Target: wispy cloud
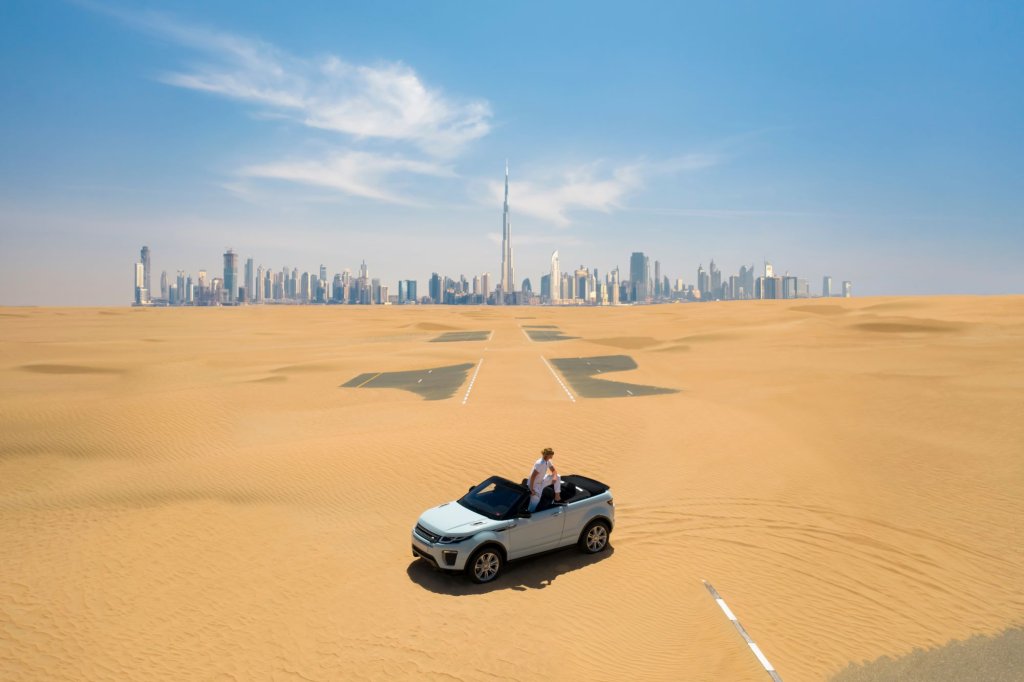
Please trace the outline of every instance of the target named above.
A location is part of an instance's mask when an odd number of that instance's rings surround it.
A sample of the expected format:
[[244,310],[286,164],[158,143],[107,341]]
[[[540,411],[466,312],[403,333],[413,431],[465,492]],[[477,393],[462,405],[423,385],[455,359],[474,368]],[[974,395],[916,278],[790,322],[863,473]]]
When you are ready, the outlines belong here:
[[[575,211],[594,211],[606,213],[623,208],[628,197],[644,188],[648,180],[654,176],[699,170],[719,163],[720,157],[708,154],[692,154],[658,161],[642,161],[611,167],[607,163],[597,162],[539,176],[515,180],[513,197],[509,199],[515,211],[561,226],[568,226],[571,222],[570,214]],[[502,182],[490,182],[490,196],[500,200],[504,190]]]
[[[187,65],[158,74],[158,80],[171,86],[227,98],[249,105],[250,113],[262,119],[294,121],[309,128],[337,134],[334,150],[312,158],[291,156],[238,168],[237,177],[222,184],[236,195],[253,197],[264,180],[281,181],[386,203],[421,206],[429,202],[419,199],[410,178],[457,178],[451,165],[466,146],[490,133],[492,112],[486,99],[456,97],[426,83],[412,67],[401,62],[353,63],[336,55],[298,56],[264,40],[183,22],[164,13],[118,10],[86,0],[76,0],[88,8],[116,17],[131,26],[186,49],[192,59]],[[623,208],[630,196],[642,190],[652,177],[696,170],[719,163],[719,155],[691,154],[662,160],[643,160],[617,165],[597,162],[515,180],[513,203],[516,211],[561,226],[568,226],[575,211],[609,212]],[[488,200],[501,199],[502,183],[491,182]]]
[[129,12],[88,4],[92,8],[113,15],[132,26],[171,41],[200,55],[200,59],[186,68],[163,73],[158,78],[169,85],[208,93],[246,102],[274,114],[285,116],[313,128],[334,131],[356,139],[382,139],[409,143],[434,157],[452,157],[468,144],[490,132],[491,107],[485,99],[454,97],[424,82],[413,68],[399,61],[360,65],[330,54],[317,57],[297,57],[266,41],[181,22],[161,12]]
[[253,116],[271,121],[285,119],[307,127],[337,134],[336,151],[317,158],[285,158],[239,168],[238,179],[223,184],[237,196],[251,196],[257,191],[252,179],[287,181],[387,203],[414,205],[422,203],[408,194],[408,176],[454,177],[450,163],[472,142],[488,134],[491,128],[491,107],[485,99],[454,97],[427,83],[411,67],[401,62],[353,63],[331,54],[309,57],[296,56],[266,41],[183,22],[161,12],[133,12],[80,0],[81,5],[116,18],[131,27],[187,49],[192,61],[186,66],[161,73],[156,78],[165,84],[239,101],[249,106]]
[[335,189],[351,195],[369,198],[392,203],[414,205],[419,203],[385,189],[384,179],[403,174],[426,175],[436,177],[456,177],[449,167],[431,162],[419,161],[397,156],[389,156],[353,151],[346,151],[321,160],[287,160],[251,166],[241,169],[240,174],[245,177],[279,180]]

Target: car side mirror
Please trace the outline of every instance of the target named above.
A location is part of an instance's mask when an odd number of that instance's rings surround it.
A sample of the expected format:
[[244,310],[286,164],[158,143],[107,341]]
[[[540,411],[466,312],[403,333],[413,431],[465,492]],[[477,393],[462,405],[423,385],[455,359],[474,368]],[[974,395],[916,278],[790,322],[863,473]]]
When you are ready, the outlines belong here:
[[520,511],[517,516],[520,518],[531,518],[532,514],[528,511]]

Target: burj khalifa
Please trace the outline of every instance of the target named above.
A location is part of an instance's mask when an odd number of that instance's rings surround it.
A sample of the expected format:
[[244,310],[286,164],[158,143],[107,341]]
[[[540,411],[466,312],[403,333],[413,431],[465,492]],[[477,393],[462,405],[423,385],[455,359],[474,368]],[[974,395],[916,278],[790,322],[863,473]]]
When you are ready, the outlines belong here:
[[509,177],[508,164],[506,160],[506,167],[504,201],[503,219],[502,251],[500,284],[502,297],[515,292],[514,266],[513,261],[513,250],[511,244],[508,197],[509,187]]

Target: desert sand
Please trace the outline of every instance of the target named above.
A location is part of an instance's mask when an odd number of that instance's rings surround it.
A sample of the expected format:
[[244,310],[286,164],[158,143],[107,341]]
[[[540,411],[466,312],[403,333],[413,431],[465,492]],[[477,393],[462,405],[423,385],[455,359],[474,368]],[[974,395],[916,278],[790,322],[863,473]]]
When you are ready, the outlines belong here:
[[[1024,297],[933,297],[688,304],[606,309],[409,307],[251,307],[231,309],[0,309],[0,680],[383,680],[767,680],[768,676],[701,583],[711,581],[786,682],[865,673],[881,657],[909,662],[978,640],[1016,643],[996,673],[1014,674],[1024,616]],[[553,446],[561,472],[585,474],[611,484],[618,510],[610,551],[589,559],[571,550],[513,564],[496,583],[482,587],[436,571],[411,557],[409,533],[419,514],[492,474],[521,478],[544,446]],[[627,355],[635,365],[604,378],[675,392],[589,398],[576,393],[551,360]],[[471,364],[449,399],[381,386],[341,387],[355,377]],[[435,343],[445,332],[489,331]],[[526,334],[551,324],[562,334]]]

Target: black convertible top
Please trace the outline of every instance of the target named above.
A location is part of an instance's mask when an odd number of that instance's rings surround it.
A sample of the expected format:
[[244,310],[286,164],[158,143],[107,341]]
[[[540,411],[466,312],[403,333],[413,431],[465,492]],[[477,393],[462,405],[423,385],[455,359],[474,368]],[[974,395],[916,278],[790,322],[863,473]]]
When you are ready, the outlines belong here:
[[598,495],[608,490],[609,486],[593,479],[583,476],[574,474],[561,477],[564,483],[571,483],[580,488],[584,489],[592,495]]

